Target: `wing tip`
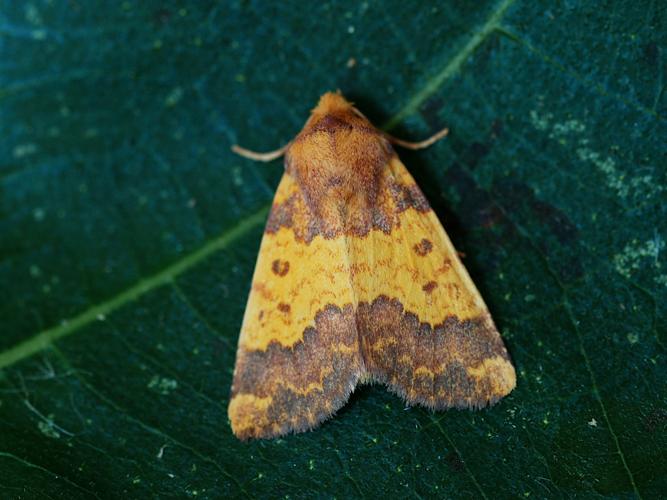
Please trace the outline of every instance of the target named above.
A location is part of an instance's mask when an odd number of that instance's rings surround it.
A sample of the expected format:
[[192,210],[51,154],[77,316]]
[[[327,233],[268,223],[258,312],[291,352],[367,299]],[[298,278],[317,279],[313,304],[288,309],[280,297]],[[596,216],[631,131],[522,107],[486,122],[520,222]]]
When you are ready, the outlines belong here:
[[[498,355],[492,358],[488,358],[479,365],[465,369],[467,376],[462,376],[461,367],[456,367],[457,375],[452,377],[453,371],[444,368],[441,374],[431,374],[430,382],[418,381],[418,377],[412,378],[409,386],[405,383],[405,379],[389,378],[384,373],[374,373],[371,380],[384,384],[390,392],[395,393],[409,404],[421,406],[433,411],[442,411],[453,408],[460,409],[472,409],[477,410],[492,406],[511,393],[516,386],[516,375],[515,370],[511,362],[503,356]],[[439,375],[445,377],[449,383],[441,385],[435,381]]]
[[299,412],[289,408],[282,408],[270,410],[272,401],[265,405],[261,400],[250,394],[238,394],[231,398],[228,409],[228,416],[233,434],[241,441],[248,441],[254,439],[273,439],[308,431],[318,427],[332,416],[344,406],[355,389],[361,376],[350,382],[342,396],[326,399],[323,393],[318,396],[321,400],[320,411],[313,413],[310,408],[306,408],[307,412]]

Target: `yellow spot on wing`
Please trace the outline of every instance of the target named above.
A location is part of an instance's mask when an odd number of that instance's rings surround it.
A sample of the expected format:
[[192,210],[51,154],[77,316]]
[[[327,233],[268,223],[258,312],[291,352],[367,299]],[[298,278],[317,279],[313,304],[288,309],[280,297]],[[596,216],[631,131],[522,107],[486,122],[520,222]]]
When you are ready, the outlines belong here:
[[[284,227],[273,233],[266,233],[263,239],[255,272],[253,288],[246,311],[239,344],[249,350],[264,350],[272,340],[284,346],[291,346],[302,339],[304,330],[313,325],[316,313],[329,304],[341,306],[355,302],[350,283],[350,268],[345,264],[348,260],[344,238],[327,240],[318,235],[307,245],[296,240],[292,230]],[[272,272],[272,262],[279,258],[291,262],[289,273],[281,277]],[[279,305],[284,302],[290,305],[290,317],[280,311]],[[260,322],[259,315],[261,310],[265,312]]]
[[268,396],[264,398],[258,397],[252,394],[237,394],[230,401],[228,410],[228,414],[232,423],[233,429],[236,434],[243,433],[244,430],[257,427],[258,423],[265,423],[268,408],[272,401],[272,397]]
[[419,366],[421,367],[416,368],[413,373],[413,378],[416,378],[422,375],[424,376],[431,377],[431,379],[434,375],[434,372],[427,368],[423,366]]
[[[352,238],[348,241],[354,262],[365,260],[367,265],[357,267],[352,279],[358,302],[371,302],[381,295],[401,300],[405,310],[416,314],[421,321],[433,325],[441,323],[451,314],[461,321],[478,317],[487,312],[486,306],[459,259],[450,241],[433,212],[420,213],[413,210],[406,210],[399,215],[400,225],[387,234],[381,231],[373,231],[364,238]],[[429,233],[434,249],[424,256],[417,256],[412,249],[425,235]],[[451,262],[451,266],[442,266],[445,258]],[[403,245],[397,245],[396,240],[400,237],[403,241]],[[430,295],[424,293],[424,286],[431,291]]]
[[494,385],[494,392],[505,395],[510,392],[516,385],[516,375],[512,364],[501,356],[484,359],[484,361],[476,366],[467,368],[467,374],[479,380],[483,378],[487,379]]

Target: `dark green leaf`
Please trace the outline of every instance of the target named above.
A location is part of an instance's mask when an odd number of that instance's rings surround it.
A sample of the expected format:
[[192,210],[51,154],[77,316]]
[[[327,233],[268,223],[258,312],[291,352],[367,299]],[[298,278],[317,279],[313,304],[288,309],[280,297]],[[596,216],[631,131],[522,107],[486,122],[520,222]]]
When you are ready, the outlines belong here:
[[[3,2],[0,7],[0,312],[0,496],[4,498],[299,497],[594,497],[599,496],[656,498],[667,491],[667,366],[665,359],[667,320],[667,123],[667,9],[663,2],[591,1],[530,2],[526,0],[433,3],[383,2],[73,2],[57,1]],[[419,139],[446,124],[451,136],[425,152],[402,155],[452,236],[504,335],[519,374],[517,390],[490,410],[437,413],[409,407],[379,387],[361,387],[342,411],[316,431],[275,441],[240,443],[230,434],[226,408],[237,337],[264,220],[282,169],[278,162],[266,165],[245,161],[228,151],[234,141],[258,150],[271,150],[295,136],[322,91],[339,88],[376,122],[407,139]]]

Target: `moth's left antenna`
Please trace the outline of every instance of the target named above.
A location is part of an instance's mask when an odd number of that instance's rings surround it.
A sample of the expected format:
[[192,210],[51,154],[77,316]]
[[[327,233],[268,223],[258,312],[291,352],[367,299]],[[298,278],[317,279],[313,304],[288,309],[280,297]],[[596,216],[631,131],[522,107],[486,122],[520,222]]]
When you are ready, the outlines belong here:
[[289,144],[287,144],[280,148],[276,150],[268,152],[261,153],[246,149],[235,144],[231,148],[232,151],[241,156],[255,161],[268,162],[274,160],[283,156]]

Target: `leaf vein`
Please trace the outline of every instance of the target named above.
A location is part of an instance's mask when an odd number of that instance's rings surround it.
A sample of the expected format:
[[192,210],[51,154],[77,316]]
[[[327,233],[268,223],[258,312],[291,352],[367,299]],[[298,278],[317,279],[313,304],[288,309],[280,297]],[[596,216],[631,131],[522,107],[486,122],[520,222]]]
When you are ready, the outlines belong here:
[[240,483],[237,478],[228,472],[220,463],[196,449],[178,440],[165,432],[146,423],[134,416],[110,398],[102,393],[96,388],[76,370],[71,367],[70,362],[59,349],[54,348],[54,352],[59,356],[64,363],[72,368],[72,372],[79,381],[90,393],[116,411],[128,420],[134,423],[145,430],[170,442],[174,445],[190,452],[203,461],[212,465],[224,475],[228,479],[232,481],[246,497],[250,497],[248,493]]
[[89,490],[73,481],[42,466],[31,462],[8,452],[0,451],[0,456],[14,460],[22,464],[27,467],[39,470],[57,479],[61,479],[69,485],[87,494],[99,499],[100,497],[93,491]]
[[440,423],[440,419],[434,418],[436,417],[431,417],[432,421],[439,430],[445,439],[450,445],[454,451],[460,458],[464,468],[481,495],[485,500],[488,500],[488,497],[472,472],[469,468],[466,462],[453,441],[443,428]]
[[541,60],[565,74],[575,79],[586,86],[590,86],[595,92],[602,96],[612,98],[621,102],[625,105],[642,113],[647,114],[659,119],[663,119],[655,109],[649,108],[637,102],[626,98],[609,89],[603,84],[593,81],[575,70],[558,61],[552,56],[551,56],[532,44],[510,29],[502,26],[496,26],[495,29],[500,35],[504,36],[518,45],[538,56]]
[[551,276],[560,289],[563,297],[562,303],[569,321],[572,325],[578,338],[579,349],[584,361],[591,383],[593,394],[599,405],[606,425],[610,433],[616,449],[616,453],[620,458],[622,464],[627,474],[634,492],[637,498],[642,498],[636,485],[633,474],[628,465],[617,435],[612,426],[604,403],[598,388],[596,377],[591,365],[589,357],[584,344],[583,337],[579,328],[575,317],[572,311],[568,296],[568,288],[560,279],[556,272],[552,269],[547,257],[528,235],[522,227],[514,221],[510,215],[500,203],[489,193],[492,201],[514,227],[517,231],[533,248],[537,254],[543,261],[546,270]]
[[515,0],[502,0],[483,24],[473,31],[472,35],[466,44],[436,73],[427,80],[425,85],[392,117],[381,127],[386,130],[390,130],[408,116],[415,112],[428,98],[438,90],[443,83],[457,73],[463,64],[498,26],[508,9],[514,4]]
[[222,250],[256,226],[263,222],[269,209],[269,205],[264,207],[240,220],[236,225],[197,249],[152,275],[143,279],[111,298],[99,304],[92,306],[78,315],[56,326],[43,330],[30,338],[0,353],[0,369],[16,363],[32,355],[49,346],[55,341],[78,331],[101,317],[106,316],[125,305],[136,300],[155,289],[171,282],[177,277],[218,251]]

